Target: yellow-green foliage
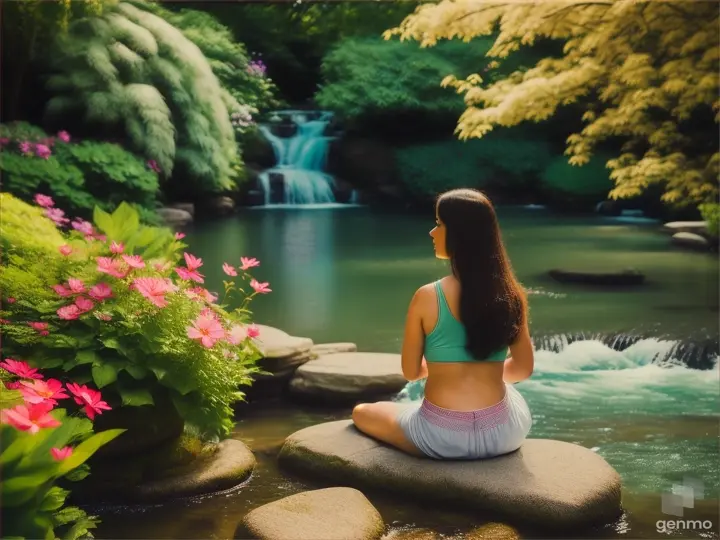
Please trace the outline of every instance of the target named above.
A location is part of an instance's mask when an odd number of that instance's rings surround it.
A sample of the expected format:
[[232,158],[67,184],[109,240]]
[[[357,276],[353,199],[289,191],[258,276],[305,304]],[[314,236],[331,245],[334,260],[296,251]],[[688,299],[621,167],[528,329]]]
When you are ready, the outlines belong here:
[[496,35],[495,43],[487,55],[502,60],[522,47],[544,39],[565,41],[563,56],[542,59],[529,69],[516,71],[506,78],[486,85],[477,73],[462,81],[449,76],[443,82],[464,94],[467,107],[456,128],[461,138],[481,137],[497,126],[513,126],[525,121],[542,121],[552,116],[559,107],[574,103],[584,103],[586,127],[568,138],[567,153],[572,164],[585,164],[601,141],[618,138],[626,142],[617,158],[609,161],[615,186],[609,195],[616,199],[638,195],[654,182],[665,186],[664,201],[677,204],[711,202],[717,197],[720,159],[716,144],[708,144],[709,138],[716,140],[718,130],[688,125],[691,116],[708,118],[720,108],[718,70],[720,47],[717,36],[718,10],[715,2],[672,2],[620,0],[549,2],[477,2],[447,0],[423,5],[385,36],[419,40],[423,46],[433,46],[441,39],[471,39],[481,36]]
[[[44,218],[44,213],[42,208],[29,205],[8,193],[0,193],[0,238],[2,242],[3,253],[12,253],[19,250],[31,256],[40,258],[59,255],[58,248],[66,242],[53,223],[48,219]],[[22,246],[11,240],[23,238]]]

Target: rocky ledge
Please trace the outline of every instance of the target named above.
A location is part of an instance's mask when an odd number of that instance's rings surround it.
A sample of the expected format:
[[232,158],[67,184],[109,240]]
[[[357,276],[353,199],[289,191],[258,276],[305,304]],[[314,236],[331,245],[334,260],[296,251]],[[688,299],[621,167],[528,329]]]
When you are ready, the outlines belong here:
[[318,540],[328,538],[335,540],[369,540],[381,538],[385,527],[382,517],[377,510],[359,490],[345,487],[336,487],[299,493],[256,508],[244,517],[235,536],[239,538],[254,538],[264,540]]
[[385,353],[353,352],[344,352],[324,355],[299,367],[290,382],[289,388],[291,395],[309,400],[335,404],[342,404],[364,399],[372,399],[392,396],[401,390],[407,383],[402,373],[400,355]]
[[377,442],[359,432],[349,419],[304,428],[287,438],[278,458],[282,467],[341,485],[379,489],[408,497],[471,511],[490,512],[496,519],[512,525],[531,526],[550,531],[580,532],[583,528],[615,522],[621,515],[621,477],[602,457],[582,446],[556,440],[530,439],[516,452],[493,459],[474,461],[438,461],[413,457]]

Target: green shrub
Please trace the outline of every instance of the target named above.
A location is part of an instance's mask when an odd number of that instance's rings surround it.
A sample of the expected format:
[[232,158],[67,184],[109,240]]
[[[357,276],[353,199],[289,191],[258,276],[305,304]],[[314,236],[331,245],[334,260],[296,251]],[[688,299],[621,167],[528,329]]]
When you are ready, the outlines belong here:
[[[91,388],[83,388],[57,380],[43,378],[44,374],[30,368],[26,362],[6,358],[0,365],[2,369],[0,391],[0,426],[2,481],[0,505],[3,533],[4,538],[52,539],[59,538],[70,540],[92,537],[89,530],[97,526],[98,519],[77,507],[65,506],[66,499],[70,492],[57,485],[61,479],[71,482],[80,480],[90,474],[86,462],[99,448],[122,434],[123,430],[114,429],[94,433],[92,421],[81,416],[79,409],[83,407],[85,415],[91,418],[107,409],[101,395]],[[59,400],[68,400],[68,408],[56,408]],[[81,405],[72,402],[71,398],[76,398]],[[83,394],[89,397],[90,401],[83,399]],[[51,398],[45,393],[52,392]]]
[[507,137],[496,137],[491,135],[486,138],[464,141],[452,140],[405,147],[397,151],[397,165],[400,178],[410,191],[421,196],[431,196],[449,189],[468,186],[484,188],[491,182],[509,187],[520,185],[529,178],[534,178],[542,171],[549,159],[549,149],[544,142]]
[[[92,382],[105,394],[113,407],[153,406],[153,396],[168,394],[187,426],[211,441],[228,434],[232,426],[232,403],[244,397],[239,386],[250,384],[260,353],[253,341],[257,327],[248,324],[250,300],[258,293],[246,294],[249,288],[237,289],[233,282],[226,282],[226,295],[239,291],[245,296],[242,306],[228,313],[201,284],[203,279],[195,267],[203,263],[180,250],[185,246],[167,229],[140,225],[138,213],[123,203],[110,215],[97,207],[93,224],[76,219],[71,222],[72,229],[61,233],[65,243],[59,250],[49,243],[30,242],[22,230],[0,222],[0,232],[7,245],[0,268],[0,289],[15,302],[4,302],[0,316],[11,322],[3,327],[5,352],[25,358],[33,365],[81,383]],[[24,203],[2,194],[3,212],[31,212]],[[46,335],[30,326],[29,322],[47,323]],[[200,342],[196,328],[215,334]],[[259,287],[242,268],[240,277]],[[37,249],[43,249],[43,257],[37,257]],[[45,216],[34,218],[47,223]],[[225,272],[239,272],[228,267]]]
[[716,203],[703,203],[698,208],[701,214],[703,220],[707,222],[707,227],[708,235],[712,238],[717,240],[720,236],[720,204]]
[[135,155],[112,143],[91,141],[71,142],[69,133],[61,132],[56,137],[49,136],[37,127],[22,122],[8,125],[0,125],[0,137],[3,143],[2,158],[0,162],[5,190],[28,201],[37,192],[49,193],[59,205],[74,213],[89,217],[95,205],[105,209],[113,208],[124,201],[140,207],[146,219],[153,220],[155,206],[159,191],[158,177],[151,167]]

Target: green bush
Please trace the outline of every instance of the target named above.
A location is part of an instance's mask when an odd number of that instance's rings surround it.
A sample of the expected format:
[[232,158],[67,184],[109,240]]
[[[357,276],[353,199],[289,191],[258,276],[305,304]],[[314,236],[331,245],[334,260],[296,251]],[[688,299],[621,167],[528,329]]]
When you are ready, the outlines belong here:
[[480,188],[486,188],[491,182],[506,187],[519,186],[538,175],[547,164],[550,154],[548,146],[544,142],[508,137],[498,137],[491,134],[482,140],[476,139],[466,141],[452,140],[410,146],[397,150],[397,165],[400,178],[404,185],[412,192],[421,196],[433,196],[438,193],[453,188],[469,186]]
[[720,204],[716,203],[703,203],[698,208],[701,214],[702,219],[707,222],[707,227],[708,235],[712,238],[717,240],[720,236]]
[[[51,539],[60,538],[67,540],[92,537],[89,531],[97,525],[98,519],[79,508],[64,505],[70,491],[57,485],[61,479],[71,482],[80,480],[90,474],[86,462],[98,449],[122,434],[123,430],[114,429],[94,433],[92,420],[82,417],[78,406],[69,399],[77,398],[89,419],[107,410],[101,395],[91,388],[83,388],[57,380],[45,379],[43,373],[31,369],[26,362],[6,358],[0,365],[2,369],[0,391],[0,427],[2,479],[0,506],[3,534],[5,538]],[[67,408],[55,408],[59,400],[70,400]],[[48,390],[53,393],[51,397],[46,396]],[[83,399],[83,394],[89,397],[90,401]]]
[[[2,318],[10,322],[3,327],[3,343],[5,354],[26,358],[31,365],[82,383],[94,382],[113,407],[134,407],[154,404],[153,396],[168,395],[187,427],[211,441],[228,434],[232,426],[232,403],[244,397],[239,387],[250,384],[260,353],[253,341],[257,327],[248,324],[250,300],[258,293],[236,287],[233,282],[226,282],[226,296],[239,290],[245,297],[241,307],[229,312],[200,284],[204,281],[197,268],[202,262],[181,251],[185,246],[167,229],[140,225],[138,213],[123,203],[110,215],[97,207],[93,224],[73,219],[71,230],[60,233],[65,243],[58,249],[57,238],[42,243],[28,238],[23,229],[1,220],[0,232],[7,248],[2,254],[0,288],[5,296],[15,298],[13,303],[3,302]],[[29,214],[34,210],[8,194],[2,194],[3,215]],[[252,286],[260,287],[242,268],[239,275]],[[46,323],[45,333],[36,331],[28,322]],[[35,218],[48,227],[49,219],[35,214]],[[199,332],[208,332],[212,335],[201,342]],[[50,212],[52,203],[40,199]],[[229,267],[225,272],[238,273]]]
[[49,193],[59,205],[74,213],[89,217],[95,205],[105,209],[113,208],[124,201],[142,208],[143,216],[152,221],[159,191],[158,175],[137,156],[112,143],[91,141],[73,142],[68,133],[62,132],[56,136],[49,136],[38,127],[22,122],[0,126],[0,137],[3,147],[0,169],[3,173],[3,189],[28,201],[37,192]]

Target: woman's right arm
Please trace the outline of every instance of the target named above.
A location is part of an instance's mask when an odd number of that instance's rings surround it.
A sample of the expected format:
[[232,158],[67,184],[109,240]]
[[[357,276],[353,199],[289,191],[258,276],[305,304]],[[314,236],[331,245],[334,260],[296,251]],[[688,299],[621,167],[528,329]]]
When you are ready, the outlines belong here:
[[503,380],[507,383],[514,383],[519,382],[528,378],[532,375],[534,368],[534,350],[527,323],[525,322],[522,329],[515,341],[510,346],[510,356],[505,361],[504,365]]

